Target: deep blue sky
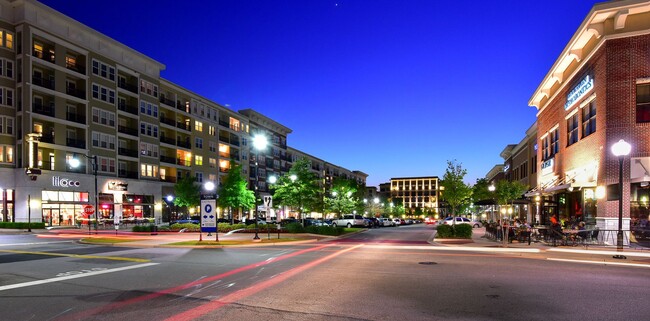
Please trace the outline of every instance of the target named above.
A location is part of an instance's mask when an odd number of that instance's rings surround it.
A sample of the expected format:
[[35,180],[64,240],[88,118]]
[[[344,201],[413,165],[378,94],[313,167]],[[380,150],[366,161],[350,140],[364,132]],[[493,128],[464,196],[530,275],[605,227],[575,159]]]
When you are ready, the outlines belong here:
[[368,186],[386,182],[392,177],[444,175],[447,160],[457,159],[468,171],[466,181],[470,183],[485,175],[495,164],[504,163],[499,155],[506,145],[518,143],[535,120],[535,108],[527,106],[528,100],[596,1],[576,0],[487,1],[305,0],[286,1],[238,0],[218,1],[194,0],[129,0],[93,1],[48,0],[43,3],[166,65],[162,77],[235,110],[252,108],[292,129],[287,141],[290,146],[343,167],[368,173]]

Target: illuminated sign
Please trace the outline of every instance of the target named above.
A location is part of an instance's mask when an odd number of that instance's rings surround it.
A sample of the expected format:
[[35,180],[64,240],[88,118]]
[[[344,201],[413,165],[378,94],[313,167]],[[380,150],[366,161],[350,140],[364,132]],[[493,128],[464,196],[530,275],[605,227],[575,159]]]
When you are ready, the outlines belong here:
[[567,96],[567,100],[564,107],[566,111],[572,106],[587,93],[593,88],[594,84],[594,80],[587,74],[584,79],[575,87],[571,91]]
[[545,175],[549,173],[553,172],[554,158],[552,158],[545,161],[541,164],[541,167],[542,175]]
[[120,191],[127,191],[128,189],[128,183],[123,182],[119,181],[111,181],[110,183],[109,181],[108,188],[109,190]]
[[58,176],[54,176],[52,179],[52,185],[55,187],[78,187],[80,186],[80,182],[65,178],[62,178]]

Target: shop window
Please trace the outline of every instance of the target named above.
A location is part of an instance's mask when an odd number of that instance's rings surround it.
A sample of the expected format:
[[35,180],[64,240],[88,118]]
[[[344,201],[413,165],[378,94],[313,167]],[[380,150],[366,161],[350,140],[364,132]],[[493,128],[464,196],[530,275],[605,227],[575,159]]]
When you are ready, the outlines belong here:
[[650,122],[650,82],[645,84],[637,84],[636,89],[636,123],[643,123]]

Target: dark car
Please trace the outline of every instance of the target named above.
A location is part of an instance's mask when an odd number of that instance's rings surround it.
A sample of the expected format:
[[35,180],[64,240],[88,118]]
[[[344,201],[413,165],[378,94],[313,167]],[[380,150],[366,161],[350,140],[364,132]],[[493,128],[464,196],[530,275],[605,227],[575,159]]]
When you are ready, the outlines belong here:
[[174,221],[170,224],[188,224],[186,223],[195,224],[200,224],[200,221],[195,219],[181,219],[179,220]]
[[368,217],[363,219],[366,221],[366,226],[369,228],[380,227],[380,224],[378,219],[374,217]]
[[284,226],[291,223],[300,223],[300,221],[293,217],[288,217],[290,218],[282,219],[280,223],[283,227]]

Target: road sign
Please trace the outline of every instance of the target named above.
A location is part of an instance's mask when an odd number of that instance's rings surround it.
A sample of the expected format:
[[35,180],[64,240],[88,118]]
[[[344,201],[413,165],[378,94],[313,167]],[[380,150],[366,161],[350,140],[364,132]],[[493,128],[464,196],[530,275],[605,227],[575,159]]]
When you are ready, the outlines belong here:
[[93,214],[95,211],[94,206],[90,205],[84,205],[83,208],[84,213],[87,214]]
[[272,207],[272,196],[268,195],[267,196],[263,196],[263,198],[264,206],[268,208]]
[[205,199],[201,201],[201,232],[216,232],[217,228],[216,205],[216,199]]

